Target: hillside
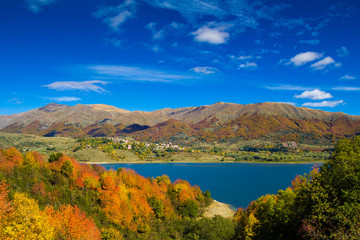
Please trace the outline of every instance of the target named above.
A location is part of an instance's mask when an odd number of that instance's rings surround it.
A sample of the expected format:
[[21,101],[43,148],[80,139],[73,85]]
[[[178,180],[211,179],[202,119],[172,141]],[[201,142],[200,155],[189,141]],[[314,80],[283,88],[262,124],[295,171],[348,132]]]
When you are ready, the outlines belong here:
[[178,239],[182,239],[187,225],[200,217],[212,200],[209,191],[202,192],[198,186],[192,186],[189,182],[179,179],[173,182],[165,175],[152,179],[143,177],[130,169],[106,170],[103,166],[80,164],[74,159],[61,153],[53,154],[48,158],[34,151],[22,154],[14,147],[7,150],[0,149],[0,239],[62,239],[83,240],[112,239],[170,239],[174,236]]
[[143,140],[155,141],[172,139],[182,141],[217,141],[238,138],[246,139],[271,138],[281,141],[288,140],[323,138],[331,139],[346,136],[353,136],[360,133],[360,117],[337,112],[336,113],[295,106],[283,103],[273,103],[269,102],[243,105],[239,104],[219,102],[211,105],[196,107],[188,107],[173,109],[167,108],[151,112],[135,111],[129,111],[102,104],[87,105],[79,104],[72,106],[62,105],[53,103],[27,112],[4,116],[0,116],[0,128],[2,132],[35,134],[46,136],[69,136],[73,137],[94,136],[94,137],[128,135]]

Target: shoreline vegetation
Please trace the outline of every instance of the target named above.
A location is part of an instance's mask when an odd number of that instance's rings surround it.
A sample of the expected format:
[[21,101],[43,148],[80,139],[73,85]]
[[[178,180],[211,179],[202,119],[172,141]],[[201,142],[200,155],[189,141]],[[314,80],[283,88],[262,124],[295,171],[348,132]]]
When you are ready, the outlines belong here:
[[182,163],[187,164],[216,163],[237,163],[241,164],[245,163],[250,164],[297,164],[322,164],[325,162],[323,161],[306,161],[286,162],[278,162],[258,161],[228,161],[224,162],[214,161],[200,161],[202,162],[196,161],[170,161],[162,160],[164,161],[158,160],[160,161],[150,161],[152,162],[147,161],[121,162],[117,161],[111,162],[83,162],[79,161],[79,163],[86,164],[95,164],[99,165],[106,164],[165,164],[163,163],[171,164],[175,164]]

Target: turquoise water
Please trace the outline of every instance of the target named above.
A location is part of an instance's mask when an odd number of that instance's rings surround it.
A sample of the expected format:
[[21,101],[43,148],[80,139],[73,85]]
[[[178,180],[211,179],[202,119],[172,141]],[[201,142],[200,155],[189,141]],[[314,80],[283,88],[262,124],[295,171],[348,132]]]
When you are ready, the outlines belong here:
[[285,189],[291,185],[291,181],[298,175],[302,175],[305,173],[309,173],[314,164],[282,164],[250,163],[157,163],[155,164],[102,164],[107,169],[117,169],[121,167],[129,168],[133,169],[141,175],[145,177],[156,177],[165,174],[169,176],[171,180],[182,179],[189,181],[193,185],[198,185],[203,191],[208,190],[211,192],[213,198],[221,202],[229,204],[234,208],[245,207],[252,201],[265,194],[274,194],[281,189]]

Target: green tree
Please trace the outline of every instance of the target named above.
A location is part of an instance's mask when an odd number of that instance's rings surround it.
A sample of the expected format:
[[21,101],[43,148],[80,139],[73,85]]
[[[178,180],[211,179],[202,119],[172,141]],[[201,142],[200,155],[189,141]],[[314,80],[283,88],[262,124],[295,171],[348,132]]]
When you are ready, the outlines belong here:
[[199,210],[199,206],[197,202],[191,199],[187,199],[184,203],[180,205],[179,210],[180,214],[184,217],[186,217],[195,218],[197,215]]
[[185,239],[190,240],[231,240],[233,237],[235,232],[233,223],[230,219],[226,219],[220,216],[216,216],[212,218],[205,218],[192,222],[185,230]]
[[62,173],[67,177],[71,179],[73,175],[74,167],[71,161],[70,160],[66,160],[61,168],[61,173]]
[[304,236],[311,238],[317,238],[336,239],[345,237],[348,239],[356,239],[360,238],[360,147],[360,135],[352,139],[340,139],[336,145],[333,157],[321,167],[319,173],[308,179],[308,184],[304,184],[297,195],[296,205],[299,206],[297,215],[302,217],[302,232]]
[[51,163],[52,162],[58,161],[62,156],[63,158],[63,153],[59,152],[57,153],[51,153],[51,154],[48,161]]

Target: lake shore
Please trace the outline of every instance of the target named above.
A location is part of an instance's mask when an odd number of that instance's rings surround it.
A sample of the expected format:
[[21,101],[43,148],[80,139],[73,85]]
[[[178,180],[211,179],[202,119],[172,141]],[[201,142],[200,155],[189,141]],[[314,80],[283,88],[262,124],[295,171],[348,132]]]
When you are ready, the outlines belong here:
[[[213,198],[220,202],[230,204],[230,207],[235,208],[241,207],[245,208],[252,200],[256,199],[265,194],[274,194],[280,189],[285,189],[291,185],[291,181],[298,175],[302,175],[311,171],[315,163],[299,164],[264,164],[252,163],[226,162],[196,163],[173,162],[169,163],[147,164],[142,163],[130,164],[119,163],[111,164],[100,164],[107,170],[112,169],[116,170],[120,168],[132,169],[141,175],[145,177],[155,178],[159,176],[166,175],[173,181],[180,179],[187,180],[190,184],[199,186],[202,191],[209,190]],[[235,191],[233,186],[237,186]]]
[[203,215],[204,217],[211,218],[217,215],[219,215],[225,218],[231,218],[234,216],[235,212],[235,211],[230,205],[214,200],[213,201],[206,209],[204,214]]
[[158,161],[117,161],[91,162],[90,161],[86,162],[80,162],[78,163],[87,164],[154,164],[173,163],[223,163],[245,163],[274,164],[323,164],[323,161],[285,161],[281,162],[261,161],[168,161],[160,160]]

